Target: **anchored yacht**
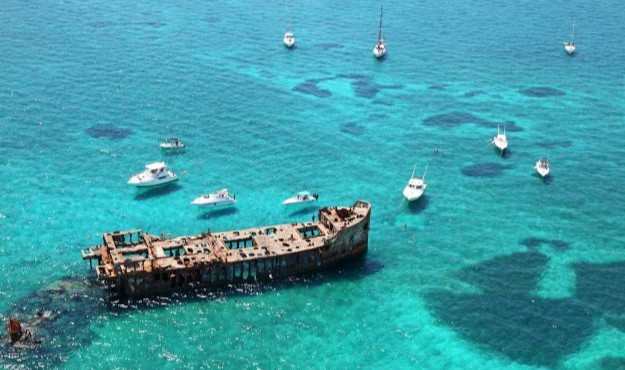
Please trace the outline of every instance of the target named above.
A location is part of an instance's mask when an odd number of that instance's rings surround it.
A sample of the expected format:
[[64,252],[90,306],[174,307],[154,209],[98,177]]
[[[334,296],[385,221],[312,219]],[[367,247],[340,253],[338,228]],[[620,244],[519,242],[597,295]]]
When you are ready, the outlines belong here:
[[185,145],[179,138],[175,137],[172,137],[168,138],[164,141],[160,143],[160,147],[162,150],[169,151],[183,150],[185,147]]
[[491,140],[491,144],[493,144],[496,148],[500,150],[501,154],[503,155],[505,151],[508,147],[508,142],[504,125],[503,133],[500,132],[500,128],[498,125],[498,131],[496,136]]
[[202,195],[192,201],[193,206],[194,205],[205,207],[212,207],[216,208],[220,207],[233,206],[236,204],[236,195],[229,193],[228,189],[224,188],[213,193]]
[[284,45],[288,48],[292,48],[295,44],[295,37],[293,32],[289,31],[288,31],[284,34],[283,41]]
[[550,164],[548,160],[546,159],[541,159],[536,162],[536,163],[534,167],[537,173],[543,178],[547,177],[549,175],[550,171]]
[[403,195],[407,201],[411,202],[417,200],[422,197],[428,185],[425,182],[425,178],[427,170],[427,166],[422,177],[420,178],[415,176],[416,165],[414,166],[411,177],[408,182],[408,183],[403,190]]
[[311,193],[307,191],[302,191],[286,199],[281,203],[284,205],[292,205],[317,201],[319,197],[319,195],[315,193]]
[[155,162],[146,165],[144,171],[133,176],[128,180],[128,184],[138,187],[149,187],[161,185],[176,181],[178,178],[176,174],[168,168],[164,162]]
[[375,57],[379,59],[383,58],[386,54],[387,50],[384,41],[383,37],[382,24],[383,12],[383,8],[381,5],[380,12],[380,16],[379,25],[378,36],[376,44],[373,49],[373,53]]

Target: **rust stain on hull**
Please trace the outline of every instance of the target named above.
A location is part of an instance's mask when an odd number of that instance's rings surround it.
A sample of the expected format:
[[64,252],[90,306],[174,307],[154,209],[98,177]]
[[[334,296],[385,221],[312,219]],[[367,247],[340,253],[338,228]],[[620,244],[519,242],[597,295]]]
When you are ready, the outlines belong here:
[[182,288],[191,286],[212,288],[240,282],[270,280],[318,270],[366,253],[368,246],[368,240],[371,206],[368,202],[357,201],[350,207],[330,207],[320,209],[315,222],[284,224],[240,230],[171,238],[160,237],[137,230],[107,233],[103,235],[103,244],[82,251],[82,258],[95,265],[97,278],[104,284],[112,295],[136,298],[167,294]]

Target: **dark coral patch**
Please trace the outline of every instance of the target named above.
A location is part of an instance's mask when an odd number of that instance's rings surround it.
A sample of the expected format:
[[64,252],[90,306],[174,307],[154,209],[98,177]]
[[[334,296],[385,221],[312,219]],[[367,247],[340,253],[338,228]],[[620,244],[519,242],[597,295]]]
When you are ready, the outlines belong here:
[[375,98],[380,91],[384,89],[400,89],[404,86],[400,84],[395,84],[383,85],[375,83],[369,76],[364,75],[356,73],[351,73],[347,74],[340,74],[335,77],[341,79],[350,79],[352,87],[356,96],[364,98],[371,99]]
[[446,128],[453,128],[465,124],[476,124],[483,127],[492,128],[496,128],[499,126],[504,126],[508,132],[518,132],[523,130],[521,127],[510,121],[500,122],[490,121],[479,117],[467,112],[457,111],[453,111],[448,113],[438,114],[428,117],[423,120],[424,125],[435,126]]
[[625,370],[625,357],[615,357],[609,356],[601,359],[599,365],[601,370]]
[[457,111],[447,113],[439,114],[428,117],[423,120],[424,124],[432,126],[453,127],[468,123],[480,123],[482,119],[470,113]]
[[541,274],[548,262],[548,257],[541,253],[537,252],[523,252],[502,256],[498,256],[490,260],[465,268],[458,273],[459,277],[463,280],[481,288],[483,291],[495,293],[499,292],[516,293],[524,293],[529,292],[535,289],[540,279]]
[[555,300],[529,296],[525,294],[515,295],[502,293],[498,294],[486,294],[466,295],[443,291],[430,294],[427,298],[437,317],[464,337],[469,340],[505,355],[514,361],[539,366],[555,366],[566,356],[577,351],[594,330],[591,316],[587,314],[582,306],[570,300],[561,299]]
[[312,79],[314,80],[308,80],[294,87],[293,90],[298,92],[315,96],[323,98],[332,96],[331,92],[327,90],[322,89],[317,86],[318,80]]
[[574,267],[577,277],[576,282],[576,295],[578,299],[584,302],[594,309],[605,313],[625,315],[625,262],[615,262],[602,264],[582,263],[575,264]]
[[428,87],[431,90],[442,90],[446,89],[448,85],[446,84],[433,84]]
[[320,43],[315,45],[317,47],[328,50],[330,49],[343,48],[344,46],[340,44],[334,43]]
[[533,237],[529,237],[524,239],[520,241],[520,244],[525,246],[531,249],[535,249],[543,244],[546,244],[557,250],[562,251],[568,250],[571,246],[566,241],[555,239],[546,239]]
[[132,135],[132,129],[118,127],[110,124],[97,124],[85,130],[88,135],[94,138],[105,138],[113,140],[120,140]]
[[461,279],[481,288],[482,294],[461,294],[443,290],[434,291],[426,296],[428,305],[442,322],[454,329],[461,335],[469,340],[503,354],[515,361],[540,366],[554,366],[563,358],[579,349],[582,344],[593,332],[593,317],[589,315],[581,304],[571,299],[545,299],[531,295],[547,265],[548,258],[537,252],[525,252],[500,257],[463,269],[459,274]]
[[356,96],[365,98],[372,99],[381,91],[381,87],[373,82],[367,78],[360,79],[356,79],[352,80],[351,84],[353,89]]
[[473,97],[485,94],[485,92],[480,90],[472,90],[474,91],[469,91],[464,94],[464,97]]
[[463,175],[471,177],[494,177],[499,176],[507,169],[511,168],[511,166],[502,165],[497,163],[491,162],[485,162],[471,165],[463,167],[461,171]]
[[344,133],[350,134],[355,136],[359,136],[363,134],[366,130],[365,127],[361,126],[354,122],[349,122],[342,125],[341,126],[340,131]]
[[540,97],[538,98],[546,97],[561,96],[565,95],[565,92],[551,87],[530,87],[532,88],[522,89],[518,92],[529,97]]
[[550,149],[556,148],[558,147],[567,148],[572,146],[573,145],[572,141],[568,140],[564,140],[560,141],[553,141],[543,142],[537,143],[537,145],[543,148]]

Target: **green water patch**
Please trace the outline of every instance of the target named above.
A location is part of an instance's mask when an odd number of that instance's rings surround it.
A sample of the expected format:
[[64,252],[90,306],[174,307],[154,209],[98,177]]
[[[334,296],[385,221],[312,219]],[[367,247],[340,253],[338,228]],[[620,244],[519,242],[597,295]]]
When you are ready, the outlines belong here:
[[120,127],[110,124],[97,124],[86,129],[85,132],[91,137],[100,139],[119,140],[125,139],[133,133],[131,129]]

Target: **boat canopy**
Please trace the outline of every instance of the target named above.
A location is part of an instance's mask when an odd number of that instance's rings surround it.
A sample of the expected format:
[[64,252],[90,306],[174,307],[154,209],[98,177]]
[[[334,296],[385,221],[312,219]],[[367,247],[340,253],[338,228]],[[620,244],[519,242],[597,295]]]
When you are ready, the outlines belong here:
[[161,169],[166,168],[166,166],[165,162],[156,162],[152,163],[145,165],[145,169],[150,170],[157,170]]

